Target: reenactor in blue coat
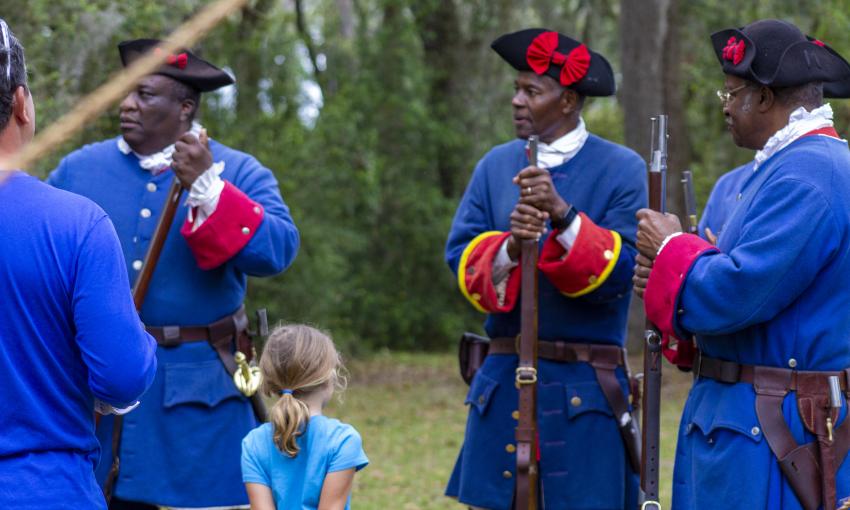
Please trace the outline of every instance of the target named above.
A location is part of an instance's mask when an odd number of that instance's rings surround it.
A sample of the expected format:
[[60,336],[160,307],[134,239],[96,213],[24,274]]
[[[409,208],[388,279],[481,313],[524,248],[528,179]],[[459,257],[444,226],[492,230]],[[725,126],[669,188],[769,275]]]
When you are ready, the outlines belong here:
[[[137,409],[124,418],[119,449],[119,469],[111,507],[141,509],[158,505],[186,508],[248,506],[240,471],[241,439],[258,425],[250,401],[241,394],[228,372],[234,366],[234,352],[237,348],[250,356],[250,340],[246,333],[248,322],[242,305],[249,276],[271,276],[291,265],[299,245],[299,235],[272,172],[251,156],[210,139],[206,144],[201,126],[195,119],[202,94],[234,83],[230,75],[187,50],[165,57],[166,63],[140,83],[120,104],[121,136],[84,147],[66,156],[47,180],[55,186],[89,197],[104,208],[116,227],[131,283],[139,274],[172,180],[178,178],[188,193],[169,232],[140,316],[159,344],[157,355],[160,366],[148,396]],[[119,44],[122,63],[128,65],[149,51],[161,51],[157,40],[141,39]],[[112,444],[113,422],[108,418],[101,420],[97,434],[104,445]],[[110,467],[109,455],[104,455],[98,474],[104,480]]]
[[[107,509],[93,472],[101,449],[94,432],[94,406],[102,413],[130,410],[153,381],[157,365],[154,339],[146,333],[132,302],[118,237],[105,212],[89,199],[53,188],[20,171],[0,171],[0,373],[0,508],[22,510],[59,509]],[[0,19],[0,159],[11,158],[33,138],[36,110],[28,86],[23,47]]]
[[682,234],[676,217],[641,210],[638,235],[639,263],[653,261],[648,280],[635,276],[636,289],[643,290],[647,315],[665,334],[685,339],[694,333],[701,354],[694,362],[695,381],[682,414],[673,483],[674,509],[835,509],[837,500],[850,494],[850,469],[845,461],[850,441],[850,420],[845,420],[850,382],[850,324],[846,312],[850,307],[850,149],[833,128],[831,107],[823,102],[824,84],[844,82],[850,78],[850,65],[825,43],[803,34],[792,23],[764,19],[741,28],[719,31],[711,38],[726,80],[720,93],[727,124],[736,144],[757,151],[750,170],[742,181],[716,246],[694,235]]
[[[620,509],[636,507],[638,477],[628,458],[628,448],[618,428],[618,420],[628,413],[629,388],[623,350],[635,250],[636,211],[646,204],[645,165],[635,152],[587,132],[581,113],[586,96],[611,96],[615,91],[613,71],[604,57],[565,35],[542,29],[529,29],[501,36],[491,47],[517,71],[512,108],[517,139],[491,149],[478,164],[455,215],[446,248],[446,260],[456,275],[461,292],[476,309],[487,314],[485,329],[490,337],[489,354],[473,379],[466,402],[470,407],[465,439],[446,492],[466,504],[479,508],[506,510],[512,508],[517,462],[515,431],[517,426],[516,337],[520,328],[519,285],[521,268],[516,264],[522,239],[540,239],[539,313],[538,418],[541,503],[547,509],[568,508]],[[530,166],[524,142],[532,133],[540,136],[538,166]]]

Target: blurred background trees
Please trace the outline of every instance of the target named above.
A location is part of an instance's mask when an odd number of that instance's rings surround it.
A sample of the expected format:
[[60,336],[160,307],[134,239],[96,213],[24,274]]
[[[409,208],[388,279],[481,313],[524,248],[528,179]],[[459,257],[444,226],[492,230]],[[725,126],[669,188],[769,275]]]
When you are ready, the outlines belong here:
[[[692,0],[252,0],[243,12],[220,25],[195,48],[202,56],[229,69],[237,77],[237,86],[205,96],[201,119],[215,139],[254,155],[276,172],[283,194],[302,233],[302,249],[292,268],[280,277],[250,282],[250,305],[267,307],[274,320],[304,321],[327,327],[349,353],[385,348],[435,351],[452,346],[463,329],[480,329],[481,317],[464,302],[443,259],[443,247],[453,213],[476,161],[493,145],[512,139],[510,104],[514,72],[488,47],[500,33],[541,25],[582,39],[612,62],[620,87],[618,97],[588,101],[584,116],[592,132],[631,146],[645,157],[649,147],[649,116],[663,111],[671,115],[671,208],[679,208],[677,173],[686,168],[693,170],[701,205],[718,175],[752,158],[752,152],[736,148],[724,130],[721,108],[713,92],[724,82],[709,43],[710,32],[768,16],[787,19],[850,56],[850,0],[800,3],[788,0]],[[206,2],[198,0],[145,1],[141,0],[0,0],[0,12],[26,46],[40,126],[49,124],[120,68],[116,45],[122,39],[165,36]],[[82,144],[117,135],[117,106],[32,171],[44,177],[63,154]],[[838,131],[846,136],[850,112],[847,102],[833,101]]]

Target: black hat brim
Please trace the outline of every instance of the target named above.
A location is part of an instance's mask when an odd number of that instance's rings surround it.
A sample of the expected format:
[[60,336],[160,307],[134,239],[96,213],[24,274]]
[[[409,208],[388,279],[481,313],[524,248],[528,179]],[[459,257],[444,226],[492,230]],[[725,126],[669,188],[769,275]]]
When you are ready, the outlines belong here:
[[[189,86],[201,92],[210,92],[225,86],[231,85],[236,82],[228,73],[187,50],[182,50],[177,53],[184,53],[188,56],[184,69],[174,65],[165,64],[159,67],[154,73],[166,76]],[[129,65],[139,58],[158,47],[162,43],[155,39],[139,39],[121,42],[118,47],[121,60],[124,67]]]
[[[615,94],[616,88],[614,74],[610,64],[601,54],[588,49],[591,56],[589,67],[584,77],[577,82],[566,86],[582,95],[602,97]],[[498,38],[491,44],[491,48],[516,70],[533,72],[526,59],[527,50],[537,36],[545,32],[550,32],[546,29],[534,28],[503,35]],[[553,65],[544,74],[559,81],[560,68]],[[559,40],[568,40],[576,46],[581,43],[559,33]]]

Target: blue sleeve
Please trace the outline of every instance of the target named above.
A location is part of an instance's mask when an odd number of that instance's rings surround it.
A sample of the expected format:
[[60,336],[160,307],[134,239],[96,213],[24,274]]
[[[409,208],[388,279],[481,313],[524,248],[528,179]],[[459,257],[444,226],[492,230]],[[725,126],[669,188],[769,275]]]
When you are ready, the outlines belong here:
[[740,238],[728,253],[714,252],[704,255],[695,261],[681,291],[679,308],[684,311],[677,317],[678,326],[690,332],[715,335],[732,332],[769,320],[792,303],[818,275],[823,267],[838,251],[839,239],[837,222],[829,202],[818,189],[806,182],[786,177],[763,188],[746,213]]
[[490,221],[488,193],[485,173],[486,157],[478,163],[468,184],[454,217],[445,248],[445,261],[456,275],[462,254],[471,241],[477,236],[485,232],[495,230]]
[[631,290],[632,279],[637,251],[636,247],[637,221],[636,214],[639,209],[647,207],[646,165],[638,156],[634,155],[622,167],[623,182],[612,194],[610,203],[603,217],[597,222],[598,226],[617,232],[620,236],[622,244],[617,261],[605,282],[596,289],[580,298],[591,303],[604,303],[619,300]]
[[88,382],[94,396],[114,406],[124,407],[133,403],[145,392],[152,382],[156,371],[155,341],[145,330],[135,309],[127,283],[128,277],[118,238],[111,221],[104,215],[92,227],[82,243],[76,259],[72,293],[73,317],[76,333],[76,342],[89,372]]
[[243,483],[257,483],[271,487],[271,480],[269,474],[261,457],[261,453],[262,449],[259,440],[263,436],[259,433],[260,429],[254,429],[242,440],[241,457],[241,467]]
[[345,470],[353,468],[359,471],[367,465],[369,461],[362,447],[362,440],[359,434],[353,427],[347,426],[345,430],[341,435],[336,448],[332,455],[329,466],[328,472],[333,472]]
[[67,158],[63,158],[60,162],[56,169],[52,170],[44,182],[56,188],[63,189],[68,189],[67,180]]
[[281,272],[291,265],[297,253],[300,242],[299,233],[279,191],[278,183],[271,171],[261,165],[254,158],[250,158],[242,164],[247,168],[241,168],[238,173],[239,177],[234,184],[251,199],[263,206],[265,212],[262,222],[251,239],[232,260],[238,270],[252,276],[270,276]]

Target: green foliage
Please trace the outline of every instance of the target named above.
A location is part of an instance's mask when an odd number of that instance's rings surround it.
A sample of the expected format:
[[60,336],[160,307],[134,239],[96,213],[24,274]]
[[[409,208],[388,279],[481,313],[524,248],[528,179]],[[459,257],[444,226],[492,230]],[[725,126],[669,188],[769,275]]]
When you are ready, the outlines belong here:
[[[216,139],[254,155],[276,173],[286,201],[301,232],[302,248],[293,266],[280,277],[250,281],[250,306],[267,306],[273,319],[314,323],[328,328],[350,352],[388,347],[403,349],[442,349],[453,344],[461,330],[479,328],[482,318],[458,295],[454,278],[443,261],[443,248],[453,213],[476,161],[492,146],[512,138],[510,102],[514,72],[489,49],[489,42],[502,33],[528,26],[543,26],[580,36],[619,69],[619,3],[613,0],[487,0],[318,0],[311,2],[250,1],[248,8],[213,30],[196,48],[207,58],[234,71],[238,84],[230,94],[206,94],[201,119]],[[165,36],[206,2],[199,0],[172,0],[160,2],[97,0],[0,0],[0,11],[26,46],[40,125],[48,125],[119,69],[116,43],[127,38]],[[707,37],[712,31],[769,16],[788,18],[845,53],[850,49],[848,0],[833,0],[805,6],[789,0],[757,2],[680,1],[686,132],[672,135],[690,137],[699,200],[703,203],[718,175],[752,158],[752,153],[734,147],[723,128],[722,113],[713,93],[723,82]],[[622,111],[615,98],[589,100],[584,113],[589,129],[615,141],[624,140]],[[116,135],[116,109],[107,112],[33,170],[45,176],[63,154],[84,143]],[[839,132],[846,134],[850,105],[833,100]],[[321,91],[320,105],[308,91]],[[303,117],[311,109],[317,116]]]

